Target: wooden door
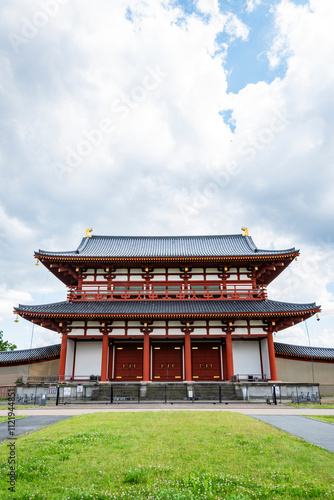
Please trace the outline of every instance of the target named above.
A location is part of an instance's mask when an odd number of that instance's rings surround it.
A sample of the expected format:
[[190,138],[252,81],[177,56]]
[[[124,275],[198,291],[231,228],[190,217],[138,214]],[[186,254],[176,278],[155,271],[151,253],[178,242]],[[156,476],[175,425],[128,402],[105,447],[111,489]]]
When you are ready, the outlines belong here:
[[220,346],[219,343],[215,344],[207,343],[192,344],[192,378],[195,380],[220,380],[221,378]]
[[120,344],[118,342],[115,346],[115,381],[138,381],[142,380],[143,374],[143,346],[140,344],[128,343],[124,343]]
[[180,381],[183,379],[182,374],[182,346],[179,344],[166,343],[166,344],[153,345],[153,381]]

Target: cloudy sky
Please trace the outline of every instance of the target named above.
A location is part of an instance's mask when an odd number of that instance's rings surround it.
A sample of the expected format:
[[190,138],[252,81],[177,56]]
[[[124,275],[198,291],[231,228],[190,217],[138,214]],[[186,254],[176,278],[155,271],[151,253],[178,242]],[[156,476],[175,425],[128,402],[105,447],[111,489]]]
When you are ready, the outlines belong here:
[[[0,218],[0,331],[20,348],[58,343],[58,335],[36,327],[32,337],[32,324],[22,320],[15,324],[12,309],[17,304],[45,303],[66,299],[65,287],[41,266],[35,268],[34,250],[75,250],[88,227],[94,228],[94,234],[121,235],[165,235],[236,234],[246,225],[259,248],[300,248],[301,256],[269,288],[269,299],[317,303],[322,305],[321,322],[311,318],[307,323],[311,345],[334,347],[334,272],[333,197],[334,61],[333,0],[145,0],[37,0],[2,0],[0,7],[0,157],[1,179]],[[277,334],[276,341],[309,344],[305,323]]]

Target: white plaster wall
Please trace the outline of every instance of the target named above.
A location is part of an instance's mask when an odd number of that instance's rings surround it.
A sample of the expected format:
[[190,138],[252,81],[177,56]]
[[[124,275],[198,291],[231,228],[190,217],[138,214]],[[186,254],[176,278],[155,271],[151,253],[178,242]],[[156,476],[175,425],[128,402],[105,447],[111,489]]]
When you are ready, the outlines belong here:
[[138,321],[129,321],[128,324],[129,327],[142,327],[143,325]]
[[74,353],[75,341],[68,339],[67,344],[66,359],[65,372],[65,376],[67,377],[71,377],[72,375],[73,365]]
[[213,335],[217,334],[224,335],[224,331],[223,333],[222,328],[214,328],[210,327],[210,336],[211,334]]
[[263,326],[263,322],[260,320],[251,320],[249,321],[250,325],[251,326]]
[[83,342],[77,342],[76,352],[75,371],[75,377],[85,378],[89,379],[90,375],[100,375],[101,373],[102,342],[102,341],[87,341]]
[[128,331],[128,335],[142,335],[140,336],[144,335],[143,332],[141,332],[139,328],[135,328],[135,327],[133,328],[129,328]]
[[100,330],[101,329],[94,328],[90,328],[88,329],[87,330],[87,335],[100,336],[102,336],[102,334]]
[[206,328],[195,328],[193,334],[199,334],[206,335],[207,333],[207,332]]
[[94,275],[85,275],[87,276],[83,276],[83,280],[86,281],[94,281]]
[[83,327],[85,326],[85,322],[83,321],[72,321],[70,326],[75,327]]
[[234,330],[233,334],[240,335],[248,335],[248,329],[245,327],[241,328],[243,327],[238,327]]
[[97,321],[88,321],[87,324],[88,327],[92,327],[99,328],[101,327],[101,323]]
[[72,328],[72,330],[70,334],[70,335],[77,336],[82,336],[84,335],[84,331],[80,328]]
[[[116,275],[113,279],[112,281],[113,283],[119,281],[123,282],[126,281],[127,281],[127,276],[124,274],[120,275]],[[139,277],[138,278],[139,280]]]
[[261,341],[261,351],[262,357],[263,373],[266,375],[267,379],[270,379],[271,377],[269,360],[268,347],[267,339],[266,338],[262,340]]
[[236,320],[235,322],[234,320],[233,326],[246,326],[247,328],[247,321],[245,320]]
[[234,371],[235,374],[250,374],[248,375],[257,374],[261,374],[261,368],[260,357],[259,344],[257,340],[255,341],[233,341],[232,344],[233,355]]
[[184,336],[184,334],[180,329],[176,328],[174,329],[169,329],[169,334],[170,336],[175,335],[179,335]]

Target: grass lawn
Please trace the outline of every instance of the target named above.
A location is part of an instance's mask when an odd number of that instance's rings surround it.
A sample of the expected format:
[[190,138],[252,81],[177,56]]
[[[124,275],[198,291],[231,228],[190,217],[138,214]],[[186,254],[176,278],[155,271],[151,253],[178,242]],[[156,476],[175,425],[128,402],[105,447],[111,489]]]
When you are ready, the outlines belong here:
[[[14,405],[14,413],[17,410],[19,410],[31,408],[35,407],[32,405],[18,405],[16,402]],[[6,405],[0,405],[0,410],[8,410],[8,404]]]
[[334,415],[325,416],[327,415],[321,416],[309,416],[309,415],[306,417],[314,418],[320,420],[325,421],[329,423],[333,423],[334,425]]
[[319,409],[334,409],[334,404],[299,404],[291,403],[288,405],[297,408],[302,408]]
[[[334,498],[333,454],[246,416],[227,412],[204,412],[171,411],[167,412],[109,413],[84,415],[67,420],[16,440],[17,466],[16,492],[7,497],[23,500],[36,500],[49,499],[66,500],[111,499],[200,500],[220,499],[225,500]],[[0,447],[0,491],[7,492],[8,450],[5,444]]]
[[[6,416],[0,416],[0,423],[7,421],[8,421],[8,417]],[[15,416],[15,420],[24,418],[28,418],[25,416]]]

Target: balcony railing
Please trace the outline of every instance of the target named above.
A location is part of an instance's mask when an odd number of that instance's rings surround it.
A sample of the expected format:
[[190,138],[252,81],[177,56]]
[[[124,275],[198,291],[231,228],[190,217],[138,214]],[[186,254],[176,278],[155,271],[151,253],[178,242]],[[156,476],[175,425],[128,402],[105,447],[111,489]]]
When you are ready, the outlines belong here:
[[145,289],[141,286],[115,284],[111,289],[104,285],[85,285],[85,290],[79,290],[73,287],[68,289],[68,301],[84,301],[93,300],[97,301],[124,300],[220,300],[263,300],[267,298],[266,287],[260,287],[256,289],[246,288],[242,288],[236,285],[231,285],[225,289],[220,285],[191,285],[187,288],[182,285],[151,285],[150,289]]

